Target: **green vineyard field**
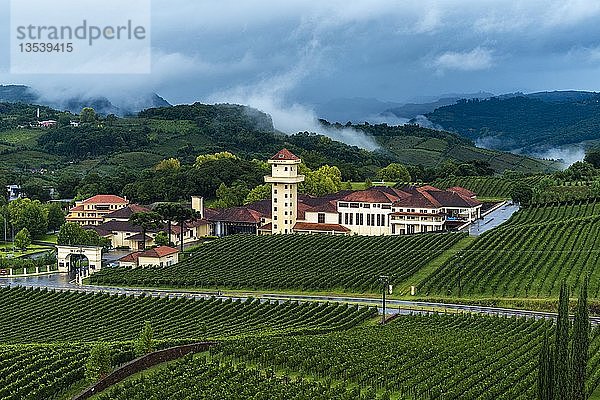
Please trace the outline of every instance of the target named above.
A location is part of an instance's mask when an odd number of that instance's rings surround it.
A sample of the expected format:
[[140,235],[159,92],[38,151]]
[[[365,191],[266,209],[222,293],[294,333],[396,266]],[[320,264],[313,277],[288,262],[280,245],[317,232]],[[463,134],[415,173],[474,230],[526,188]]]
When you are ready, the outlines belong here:
[[[431,185],[444,189],[455,186],[460,186],[468,189],[476,193],[479,198],[510,198],[512,189],[515,183],[520,182],[524,183],[533,189],[546,176],[542,175],[536,175],[523,178],[513,179],[489,176],[483,177],[454,177],[436,180]],[[593,182],[579,181],[557,181],[552,178],[555,182],[552,186],[546,188],[542,191],[534,191],[533,203],[567,202],[566,201],[594,199],[592,198],[600,197],[600,193],[593,186]]]
[[[67,344],[0,345],[0,399],[50,399],[63,392],[72,385],[82,380],[85,374],[85,365],[90,352],[90,346],[77,343]],[[132,344],[127,344],[110,344],[113,359],[117,363],[129,361],[135,357]]]
[[[193,391],[207,390],[218,399],[252,398],[257,399],[376,399],[501,399],[514,400],[535,398],[538,354],[544,331],[551,328],[552,322],[500,317],[486,317],[463,315],[447,316],[443,315],[425,316],[400,316],[386,326],[364,326],[345,331],[316,336],[250,337],[228,340],[210,350],[211,357],[181,360],[175,367],[158,371],[110,389],[101,399],[144,399],[157,392],[164,398],[195,399]],[[591,343],[587,385],[590,392],[600,384],[600,330],[595,329]],[[240,375],[247,383],[240,386]],[[298,385],[304,388],[298,393]]]
[[102,285],[138,285],[148,287],[197,287],[201,288],[278,290],[285,289],[310,290],[339,290],[357,292],[376,292],[379,288],[377,277],[382,274],[392,276],[392,284],[401,283],[464,238],[466,234],[428,234],[422,235],[385,237],[302,235],[247,236],[229,237],[201,245],[197,252],[184,262],[171,267],[135,269],[104,269],[90,278],[90,283]]
[[593,201],[578,201],[560,205],[532,206],[515,213],[507,223],[480,236],[473,244],[450,259],[429,277],[421,289],[421,293],[432,295],[490,296],[497,297],[534,297],[538,298],[557,297],[560,283],[564,280],[576,290],[585,275],[590,275],[590,298],[600,297],[600,203]]
[[3,306],[3,311],[0,315],[0,343],[124,341],[135,339],[147,320],[151,323],[156,339],[192,339],[196,340],[252,333],[303,331],[321,332],[338,329],[345,329],[359,324],[372,317],[377,311],[372,308],[360,308],[350,305],[288,302],[283,303],[265,302],[249,299],[245,301],[220,300],[212,298],[201,300],[179,298],[175,299],[110,295],[106,294],[84,294],[73,292],[57,292],[35,289],[5,289],[0,289],[0,302]]
[[359,400],[376,399],[375,395],[362,394],[357,390],[350,390],[342,386],[336,386],[299,379],[281,378],[272,373],[245,367],[243,364],[235,366],[230,363],[222,363],[218,360],[207,361],[204,357],[187,357],[175,363],[167,370],[157,370],[150,373],[111,388],[98,396],[96,400],[135,400],[158,399],[210,399],[229,400],[248,399],[265,400],[269,399],[304,400],[314,399],[325,400]]

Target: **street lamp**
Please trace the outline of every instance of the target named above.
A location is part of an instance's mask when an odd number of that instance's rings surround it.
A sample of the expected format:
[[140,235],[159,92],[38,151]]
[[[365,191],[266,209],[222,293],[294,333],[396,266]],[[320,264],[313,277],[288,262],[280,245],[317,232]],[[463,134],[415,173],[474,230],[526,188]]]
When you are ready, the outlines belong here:
[[386,307],[386,294],[389,289],[389,287],[390,277],[388,276],[383,275],[379,276],[379,281],[382,285],[382,307],[383,311],[382,320],[381,324],[384,325],[385,323]]

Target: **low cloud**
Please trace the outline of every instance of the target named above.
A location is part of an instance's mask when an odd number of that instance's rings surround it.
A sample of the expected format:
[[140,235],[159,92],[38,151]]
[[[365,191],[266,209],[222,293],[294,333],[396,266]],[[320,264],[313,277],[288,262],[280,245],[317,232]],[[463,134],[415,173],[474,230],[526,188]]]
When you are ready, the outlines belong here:
[[585,149],[580,146],[567,146],[565,147],[553,148],[541,151],[536,152],[530,155],[535,157],[544,159],[563,160],[566,166],[570,166],[576,162],[584,160],[585,154]]
[[482,47],[477,47],[472,50],[464,52],[455,52],[451,51],[443,53],[435,58],[433,65],[438,71],[452,70],[465,71],[473,71],[489,69],[493,64],[493,52],[489,49]]

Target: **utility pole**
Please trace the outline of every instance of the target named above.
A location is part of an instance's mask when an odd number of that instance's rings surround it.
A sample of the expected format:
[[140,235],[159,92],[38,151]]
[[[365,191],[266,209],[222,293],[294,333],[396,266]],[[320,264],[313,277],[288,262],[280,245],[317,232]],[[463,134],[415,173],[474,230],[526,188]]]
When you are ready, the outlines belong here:
[[382,285],[382,307],[383,311],[382,320],[381,324],[384,325],[385,324],[386,306],[386,294],[389,289],[389,284],[390,278],[389,276],[381,275],[383,276],[379,276],[379,281]]

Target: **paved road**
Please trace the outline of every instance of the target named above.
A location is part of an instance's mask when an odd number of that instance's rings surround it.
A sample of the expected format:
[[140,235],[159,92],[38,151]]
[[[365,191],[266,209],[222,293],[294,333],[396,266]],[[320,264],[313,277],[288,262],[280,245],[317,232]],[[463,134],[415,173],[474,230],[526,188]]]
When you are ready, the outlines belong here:
[[465,231],[468,231],[471,236],[478,236],[485,232],[494,228],[507,221],[520,207],[512,203],[505,203],[503,206],[491,212],[482,219],[470,224]]
[[[17,286],[51,288],[58,290],[67,290],[94,293],[98,292],[124,295],[178,298],[178,297],[193,298],[208,298],[213,296],[221,298],[245,299],[249,297],[257,298],[263,301],[276,301],[283,302],[288,300],[307,301],[352,303],[377,307],[381,314],[381,299],[341,296],[286,295],[276,294],[265,294],[257,295],[253,294],[232,296],[215,292],[202,292],[154,289],[111,287],[85,286],[77,286],[70,283],[65,274],[55,274],[54,275],[20,278],[6,278],[0,279],[0,286]],[[386,313],[391,314],[429,313],[434,312],[460,313],[460,312],[492,315],[526,317],[531,318],[557,318],[555,313],[510,309],[504,308],[440,303],[419,301],[393,300],[386,301]],[[600,325],[600,317],[590,317],[592,325]]]

